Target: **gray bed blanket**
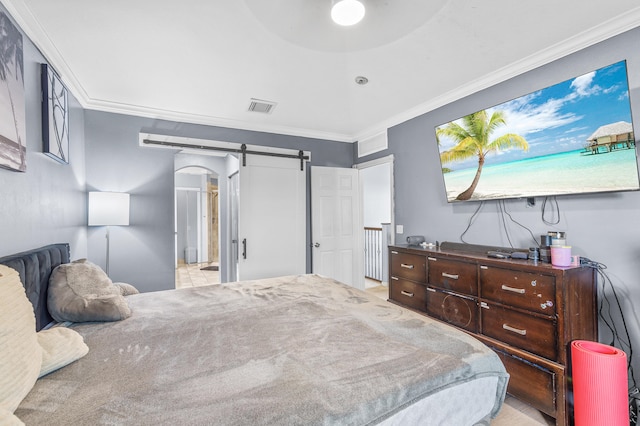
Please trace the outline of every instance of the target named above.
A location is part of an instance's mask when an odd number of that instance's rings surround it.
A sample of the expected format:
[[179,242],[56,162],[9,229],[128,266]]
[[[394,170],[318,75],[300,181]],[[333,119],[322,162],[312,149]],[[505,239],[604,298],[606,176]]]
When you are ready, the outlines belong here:
[[497,356],[477,340],[457,330],[332,280],[315,275],[303,275],[134,295],[128,297],[133,316],[120,322],[75,324],[71,327],[81,333],[90,349],[89,354],[80,360],[40,379],[15,414],[28,425],[95,425],[221,424],[236,425],[296,424],[305,425],[359,425],[376,424],[416,401],[442,389],[480,377],[497,376],[500,381],[495,397],[494,416],[503,402],[508,376]]

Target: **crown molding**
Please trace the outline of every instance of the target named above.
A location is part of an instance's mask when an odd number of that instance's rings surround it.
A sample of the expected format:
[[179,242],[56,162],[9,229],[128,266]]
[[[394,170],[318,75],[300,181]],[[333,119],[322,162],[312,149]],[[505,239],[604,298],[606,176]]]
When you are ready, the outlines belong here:
[[248,121],[234,120],[169,110],[146,107],[142,106],[91,99],[82,106],[88,110],[124,114],[161,120],[176,121],[177,122],[212,126],[267,133],[277,134],[315,139],[329,140],[336,142],[353,143],[354,141],[351,135],[308,129],[304,129],[279,125],[263,124]]
[[611,19],[536,53],[419,105],[393,116],[374,126],[352,134],[337,133],[283,126],[262,124],[187,113],[112,102],[90,98],[87,93],[54,44],[37,20],[27,5],[23,1],[3,0],[4,6],[23,31],[37,47],[45,58],[58,73],[66,86],[85,109],[124,114],[189,123],[233,128],[237,129],[279,134],[352,143],[375,135],[389,128],[512,78],[632,29],[640,26],[640,6],[633,9],[618,17]]
[[506,66],[496,71],[468,83],[463,86],[444,94],[394,116],[380,123],[376,126],[364,130],[353,136],[355,140],[365,139],[380,132],[448,104],[493,86],[586,48],[640,26],[640,5],[619,17],[606,21],[595,27],[591,27],[584,31],[534,54]]
[[28,6],[21,1],[3,0],[3,4],[20,28],[32,42],[46,60],[55,70],[67,88],[80,103],[83,108],[87,108],[89,98],[87,93],[77,79],[73,71],[69,68],[56,47],[46,32],[39,23]]
[[11,16],[48,62],[56,71],[69,91],[73,94],[83,108],[89,110],[125,114],[149,118],[175,121],[179,122],[224,127],[252,131],[278,134],[351,143],[355,142],[352,135],[339,133],[275,125],[261,124],[245,121],[224,119],[217,117],[193,114],[177,111],[158,109],[137,105],[126,104],[91,98],[66,62],[53,42],[25,3],[21,1],[3,0],[4,5]]

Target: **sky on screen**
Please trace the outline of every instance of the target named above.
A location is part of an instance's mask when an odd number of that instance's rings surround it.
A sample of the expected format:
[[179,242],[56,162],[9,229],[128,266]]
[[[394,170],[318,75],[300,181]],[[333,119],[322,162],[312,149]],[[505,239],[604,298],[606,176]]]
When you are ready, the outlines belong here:
[[[489,114],[496,110],[503,111],[507,124],[498,128],[492,135],[492,140],[503,134],[515,133],[524,137],[529,145],[529,153],[514,149],[494,154],[487,158],[487,165],[575,150],[583,148],[588,137],[601,126],[620,121],[631,122],[631,116],[626,67],[626,63],[622,61],[611,65],[487,109]],[[477,165],[477,159],[443,165],[454,169],[461,169]],[[440,152],[447,150],[456,144],[451,140],[441,136]]]

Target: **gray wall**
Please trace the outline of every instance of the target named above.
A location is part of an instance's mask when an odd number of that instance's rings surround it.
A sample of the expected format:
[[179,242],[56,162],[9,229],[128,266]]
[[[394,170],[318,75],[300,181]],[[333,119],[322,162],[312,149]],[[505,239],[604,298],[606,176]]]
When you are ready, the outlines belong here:
[[[145,291],[173,288],[174,278],[173,218],[174,150],[139,147],[138,132],[174,135],[312,151],[312,165],[348,167],[354,162],[356,147],[349,144],[288,136],[187,124],[92,111],[82,111],[75,99],[71,98],[70,165],[61,165],[43,155],[41,139],[39,63],[45,60],[25,36],[24,44],[27,121],[27,173],[19,173],[0,169],[0,256],[55,242],[71,242],[73,259],[89,255],[90,260],[104,264],[105,250],[104,227],[86,228],[86,190],[122,191],[131,193],[131,226],[114,227],[111,232],[111,274],[114,280],[128,281]],[[404,235],[423,234],[430,240],[458,241],[477,207],[476,203],[446,204],[434,133],[435,126],[469,113],[531,92],[623,59],[627,60],[635,129],[640,129],[640,28],[606,41],[389,129],[389,150],[357,160],[362,162],[393,153],[395,157],[395,222],[404,225]],[[531,229],[535,236],[553,229],[566,231],[574,252],[606,264],[608,273],[620,296],[634,344],[640,342],[639,318],[633,304],[640,299],[640,228],[634,221],[640,209],[640,192],[558,197],[562,221],[553,228],[541,221],[541,199],[534,208],[527,208],[523,200],[506,201],[505,205],[514,218]],[[467,242],[494,245],[508,245],[496,203],[488,203],[477,217],[466,237]],[[508,228],[514,246],[529,247],[530,238],[527,232],[510,223]],[[601,327],[601,342],[610,343],[610,334]],[[602,294],[612,295],[607,288]]]
[[[389,149],[371,156],[358,159],[362,162],[394,153],[395,221],[404,226],[404,235],[396,235],[396,241],[403,241],[406,235],[425,235],[428,241],[449,241],[458,242],[479,204],[474,202],[450,204],[446,201],[434,131],[435,127],[462,116],[503,102],[616,62],[626,58],[629,76],[630,95],[637,142],[640,128],[640,28],[638,28],[458,101],[389,129]],[[607,264],[607,272],[620,296],[624,314],[637,350],[640,343],[640,332],[637,306],[640,299],[640,227],[635,220],[640,211],[640,192],[556,197],[560,210],[560,222],[556,227],[543,223],[541,209],[543,198],[538,198],[533,208],[527,208],[525,200],[510,200],[503,203],[515,220],[530,228],[534,235],[541,235],[550,230],[566,230],[568,244],[572,245],[574,253]],[[504,246],[510,245],[502,225],[497,202],[487,202],[476,218],[464,238],[469,243]],[[529,233],[513,223],[507,223],[513,246],[526,248],[533,245]],[[604,343],[611,344],[611,334],[601,325],[599,339]],[[604,292],[611,303],[615,303],[608,285]],[[614,314],[619,332],[624,333],[618,315]],[[640,371],[639,359],[634,359],[635,370]],[[547,215],[552,212],[548,205]]]
[[[86,228],[85,159],[83,111],[75,98],[70,96],[70,130],[69,165],[61,164],[43,154],[41,115],[40,64],[46,62],[44,58],[27,37],[23,34],[26,125],[27,169],[25,173],[15,172],[0,168],[0,256],[30,249],[57,242],[67,242],[71,244],[73,258],[87,257]],[[1,4],[0,10],[8,14]]]
[[[130,204],[130,227],[111,227],[110,275],[113,280],[128,282],[136,286],[142,291],[152,291],[173,288],[175,279],[174,261],[174,156],[177,151],[172,149],[139,146],[138,137],[140,132],[278,147],[310,151],[313,165],[348,167],[353,164],[353,144],[216,127],[180,123],[94,111],[85,111],[87,190],[127,192],[131,194]],[[105,263],[104,227],[95,227],[88,230],[88,253],[91,260],[101,265]],[[307,241],[310,241],[310,222],[308,214]],[[310,248],[307,252],[307,267],[310,271]]]

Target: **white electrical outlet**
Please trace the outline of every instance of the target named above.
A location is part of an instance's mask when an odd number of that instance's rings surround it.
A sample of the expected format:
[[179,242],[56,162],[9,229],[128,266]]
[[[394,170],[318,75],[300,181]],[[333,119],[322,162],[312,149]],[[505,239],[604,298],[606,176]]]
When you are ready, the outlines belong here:
[[404,229],[403,225],[396,225],[396,234],[403,234],[404,230]]

